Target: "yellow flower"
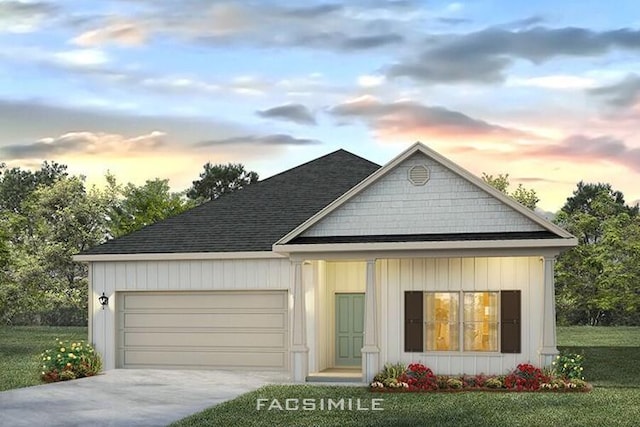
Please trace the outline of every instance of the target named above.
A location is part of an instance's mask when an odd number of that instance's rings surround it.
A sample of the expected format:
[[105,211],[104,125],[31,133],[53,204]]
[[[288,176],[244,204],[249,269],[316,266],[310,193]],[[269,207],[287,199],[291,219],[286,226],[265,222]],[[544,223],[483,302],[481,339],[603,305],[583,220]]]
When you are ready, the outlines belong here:
[[51,357],[49,356],[47,356],[46,360],[51,360]]
[[65,352],[65,348],[63,347],[61,347],[60,350],[60,352]]
[[71,366],[71,363],[67,363],[66,366],[69,367]]

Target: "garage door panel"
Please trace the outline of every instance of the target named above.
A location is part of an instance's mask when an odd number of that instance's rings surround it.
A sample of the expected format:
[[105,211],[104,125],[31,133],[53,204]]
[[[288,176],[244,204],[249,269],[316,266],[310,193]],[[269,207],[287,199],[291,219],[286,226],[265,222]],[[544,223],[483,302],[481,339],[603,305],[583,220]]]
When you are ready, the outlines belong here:
[[255,353],[232,351],[214,351],[206,352],[184,351],[146,351],[133,350],[125,352],[125,366],[133,368],[204,368],[211,367],[232,368],[237,367],[257,369],[271,369],[278,370],[285,366],[286,356],[284,352],[265,352]]
[[118,367],[131,368],[248,368],[278,370],[288,370],[288,295],[286,291],[205,291],[135,292],[117,293],[118,345]]
[[200,347],[204,346],[213,347],[228,347],[254,349],[281,349],[286,346],[286,335],[282,332],[257,334],[251,331],[241,332],[231,332],[182,332],[178,333],[168,332],[124,332],[124,345],[128,347]]
[[277,328],[284,328],[286,324],[286,313],[281,313],[125,313],[124,317],[124,321],[127,328],[159,327],[164,328],[252,328],[264,329]]
[[282,292],[246,292],[244,296],[240,298],[235,293],[227,293],[219,294],[207,292],[191,292],[187,293],[168,292],[160,294],[126,294],[123,301],[125,310],[138,309],[148,310],[161,309],[190,309],[225,309],[229,310],[244,309],[287,309],[287,304],[286,294]]

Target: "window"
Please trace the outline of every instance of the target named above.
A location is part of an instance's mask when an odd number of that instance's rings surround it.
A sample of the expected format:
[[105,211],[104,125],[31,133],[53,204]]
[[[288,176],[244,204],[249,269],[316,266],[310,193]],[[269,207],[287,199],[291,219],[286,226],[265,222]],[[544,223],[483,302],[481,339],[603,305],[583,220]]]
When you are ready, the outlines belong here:
[[409,291],[405,294],[405,352],[440,351],[491,352],[520,353],[520,291],[482,292],[435,292]]

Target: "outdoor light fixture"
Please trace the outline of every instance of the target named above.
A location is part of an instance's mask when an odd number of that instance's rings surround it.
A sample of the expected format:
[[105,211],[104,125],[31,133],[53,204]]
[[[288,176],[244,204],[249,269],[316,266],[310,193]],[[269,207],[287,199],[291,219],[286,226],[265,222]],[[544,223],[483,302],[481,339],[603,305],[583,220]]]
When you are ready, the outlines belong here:
[[109,298],[106,296],[104,292],[103,292],[101,296],[98,297],[98,300],[104,311],[105,306],[108,305]]

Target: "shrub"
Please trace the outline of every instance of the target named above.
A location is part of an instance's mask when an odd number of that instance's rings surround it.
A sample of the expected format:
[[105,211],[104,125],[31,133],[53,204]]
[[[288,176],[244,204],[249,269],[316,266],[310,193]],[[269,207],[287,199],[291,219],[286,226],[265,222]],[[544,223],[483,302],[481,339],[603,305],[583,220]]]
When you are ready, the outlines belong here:
[[450,378],[447,380],[447,384],[448,388],[455,389],[462,389],[463,385],[463,381],[459,379],[455,378]]
[[405,372],[406,368],[404,364],[399,362],[395,364],[386,363],[383,368],[379,373],[375,375],[373,381],[376,382],[380,382],[384,384],[393,380],[397,380]]
[[579,354],[569,353],[563,354],[561,353],[553,363],[554,371],[556,375],[566,380],[571,380],[575,379],[584,380],[583,369],[584,357]]
[[548,383],[548,378],[543,373],[541,369],[529,364],[519,364],[516,369],[506,376],[504,384],[506,388],[521,390],[539,390],[541,383]]
[[432,370],[420,363],[409,364],[405,373],[400,377],[400,381],[408,384],[410,390],[436,390],[438,387],[437,377],[433,374]]
[[588,385],[587,382],[581,379],[572,379],[571,381],[566,384],[570,388],[574,388],[579,390],[583,390],[587,389]]
[[495,377],[493,377],[486,380],[484,385],[488,388],[497,389],[503,388],[504,383],[503,382],[503,377],[499,376]]
[[56,339],[56,343],[55,347],[45,350],[40,356],[42,361],[41,378],[44,382],[51,382],[62,381],[91,376],[95,375],[101,371],[102,363],[99,354],[95,352],[92,346],[82,341],[64,341]]
[[440,389],[445,389],[449,386],[448,385],[447,383],[450,377],[446,375],[438,375],[436,378],[437,388]]

